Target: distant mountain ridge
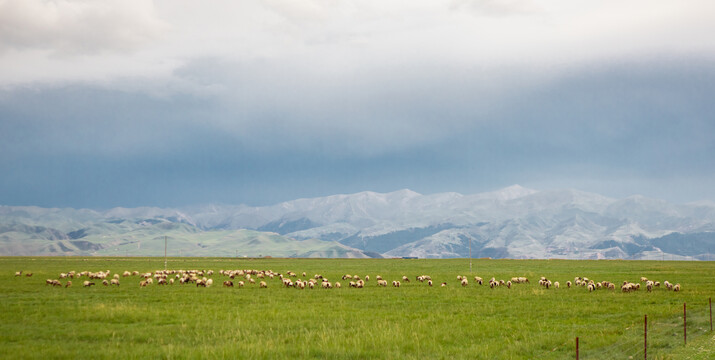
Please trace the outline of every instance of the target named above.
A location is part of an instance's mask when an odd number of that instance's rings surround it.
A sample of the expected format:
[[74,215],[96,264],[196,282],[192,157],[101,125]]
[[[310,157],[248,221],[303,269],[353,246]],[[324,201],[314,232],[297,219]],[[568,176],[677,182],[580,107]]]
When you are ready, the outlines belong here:
[[[413,256],[431,258],[468,257],[470,247],[473,257],[605,259],[663,259],[715,260],[711,251],[715,250],[715,203],[706,201],[679,205],[640,196],[615,199],[576,190],[539,191],[515,185],[497,191],[468,195],[449,193],[423,195],[407,189],[388,193],[364,192],[288,201],[271,206],[213,205],[168,209],[151,207],[110,209],[106,211],[0,206],[0,255],[37,254],[112,254],[112,250],[120,255],[123,244],[118,238],[161,237],[164,231],[185,243],[183,256],[206,254],[194,239],[203,238],[205,244],[216,242],[213,256],[251,255],[243,241],[247,235],[272,239],[250,249],[269,255],[283,249],[282,256],[338,256],[361,257],[382,255],[389,257]],[[285,251],[286,245],[276,246],[277,239],[296,245]],[[233,241],[215,242],[228,234]],[[309,245],[323,250],[310,250]]]

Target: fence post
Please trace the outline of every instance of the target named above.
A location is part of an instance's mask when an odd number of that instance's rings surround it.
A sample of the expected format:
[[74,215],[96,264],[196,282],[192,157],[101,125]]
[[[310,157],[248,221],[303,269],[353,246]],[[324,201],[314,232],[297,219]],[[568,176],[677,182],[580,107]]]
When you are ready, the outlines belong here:
[[711,333],[713,330],[712,313],[712,307],[711,298],[709,298],[710,317],[710,323]]
[[684,312],[684,344],[687,344],[687,332],[686,309],[686,303],[684,302],[683,310]]
[[647,313],[644,318],[644,359],[647,360]]
[[579,339],[580,338],[576,337],[576,360],[579,360]]

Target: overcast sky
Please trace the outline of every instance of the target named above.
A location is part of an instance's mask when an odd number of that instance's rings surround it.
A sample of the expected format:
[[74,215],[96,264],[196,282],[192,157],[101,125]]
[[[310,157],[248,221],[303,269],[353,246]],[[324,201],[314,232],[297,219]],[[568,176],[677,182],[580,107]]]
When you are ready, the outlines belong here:
[[638,194],[679,203],[715,198],[715,1],[654,0],[391,0],[146,1],[142,0],[0,0],[0,204],[54,207],[176,206],[212,203],[264,205],[292,199],[371,190],[385,192],[408,188],[424,194],[453,191],[467,194],[493,190],[515,184],[536,189],[572,188],[618,198]]

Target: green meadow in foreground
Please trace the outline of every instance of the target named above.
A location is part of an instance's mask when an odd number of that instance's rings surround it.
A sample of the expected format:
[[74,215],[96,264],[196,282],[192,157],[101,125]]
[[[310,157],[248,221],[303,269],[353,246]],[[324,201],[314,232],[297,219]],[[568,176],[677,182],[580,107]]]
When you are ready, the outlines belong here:
[[[0,314],[0,357],[10,359],[33,358],[255,358],[452,359],[575,359],[575,337],[579,337],[580,359],[643,359],[643,317],[648,314],[648,359],[714,359],[715,339],[710,329],[708,299],[715,294],[715,262],[516,260],[474,260],[471,274],[468,259],[429,260],[169,258],[167,269],[213,270],[213,286],[206,288],[180,284],[139,288],[139,276],[120,277],[121,286],[104,287],[98,279],[94,287],[82,288],[85,277],[73,279],[72,288],[45,286],[45,279],[58,279],[61,272],[77,271],[146,272],[164,269],[164,258],[132,258],[0,257],[0,297],[3,310]],[[268,289],[248,284],[243,288],[227,288],[220,286],[226,278],[218,273],[223,269],[271,270],[278,273],[317,274],[342,283],[342,288],[303,290],[283,287],[279,279],[267,279]],[[682,292],[667,291],[663,286],[648,294],[643,285],[639,291],[627,293],[602,289],[590,293],[585,287],[567,289],[565,283],[577,276],[619,284],[626,281],[638,282],[642,276],[661,282],[681,283]],[[531,283],[495,288],[475,284],[474,276],[508,280],[516,276],[527,276]],[[364,289],[349,288],[343,274],[370,275]],[[389,282],[408,276],[410,280],[398,288],[377,286],[375,278],[378,274]],[[546,289],[537,284],[541,276],[561,283],[561,288]],[[683,344],[683,303],[687,303],[688,345]],[[431,275],[435,287],[416,281],[416,275]],[[469,286],[461,287],[456,276],[468,275]]]

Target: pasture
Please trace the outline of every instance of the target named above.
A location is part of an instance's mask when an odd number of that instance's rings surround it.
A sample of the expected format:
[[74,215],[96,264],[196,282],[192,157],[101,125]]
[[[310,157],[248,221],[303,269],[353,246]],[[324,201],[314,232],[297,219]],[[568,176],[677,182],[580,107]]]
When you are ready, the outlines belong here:
[[[298,358],[367,359],[575,359],[575,337],[580,337],[580,359],[643,359],[643,316],[648,315],[648,359],[715,359],[715,339],[709,325],[708,298],[715,297],[715,262],[519,260],[474,260],[471,274],[468,259],[433,260],[371,259],[260,259],[230,258],[169,258],[167,270],[213,270],[213,285],[205,288],[190,284],[139,286],[140,276],[120,277],[120,286],[102,286],[98,279],[95,286],[84,288],[81,283],[88,277],[73,278],[71,287],[45,285],[46,279],[58,279],[64,285],[68,279],[59,279],[59,273],[110,270],[110,276],[128,271],[150,272],[164,269],[164,258],[1,257],[0,262],[0,297],[3,310],[0,314],[0,357],[10,359],[57,358],[206,358],[291,359]],[[218,271],[235,269],[271,270],[285,275],[290,270],[298,275],[294,280],[319,274],[334,282],[342,282],[342,288],[302,290],[284,287],[278,277],[266,279],[267,289],[248,283],[242,288],[221,286],[225,279]],[[620,291],[622,281],[638,282],[641,278],[682,284],[681,292],[667,291],[663,285],[648,293],[645,288],[627,294]],[[616,283],[616,290],[599,289],[590,293],[585,287],[565,288],[577,276]],[[528,277],[531,283],[491,288],[486,282],[491,278],[507,280],[519,276]],[[344,274],[370,275],[364,288],[350,288]],[[683,302],[688,308],[688,345],[683,346]],[[537,284],[541,276],[560,283],[560,288],[546,288]],[[416,276],[427,274],[434,280],[434,287],[415,280]],[[376,285],[377,274],[389,282],[387,288]],[[470,282],[464,288],[456,278],[464,274]],[[484,278],[484,285],[475,284],[474,275]],[[389,285],[394,279],[402,281],[399,289]]]

